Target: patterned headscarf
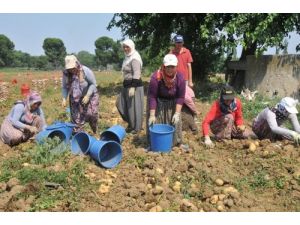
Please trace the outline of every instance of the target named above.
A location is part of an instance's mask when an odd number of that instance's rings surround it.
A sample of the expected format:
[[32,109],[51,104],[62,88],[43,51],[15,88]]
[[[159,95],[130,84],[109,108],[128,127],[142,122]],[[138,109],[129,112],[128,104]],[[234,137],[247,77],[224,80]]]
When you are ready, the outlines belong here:
[[41,97],[37,92],[33,91],[34,92],[30,92],[30,93],[27,97],[27,98],[24,102],[25,107],[24,116],[24,120],[25,120],[27,124],[32,124],[33,120],[34,113],[32,112],[31,111],[31,106],[35,103],[40,102],[41,104],[42,100]]

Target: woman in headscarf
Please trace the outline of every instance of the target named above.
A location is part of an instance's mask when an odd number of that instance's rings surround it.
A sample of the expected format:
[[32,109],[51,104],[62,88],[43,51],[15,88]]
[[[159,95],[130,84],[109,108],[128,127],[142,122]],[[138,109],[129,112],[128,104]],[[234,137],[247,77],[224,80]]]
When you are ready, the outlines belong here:
[[216,100],[212,105],[210,110],[207,114],[202,124],[203,135],[204,137],[204,142],[207,147],[213,147],[214,145],[211,140],[209,134],[209,127],[217,140],[236,138],[240,139],[247,138],[250,134],[246,129],[243,120],[242,109],[242,105],[241,100],[235,97],[233,88],[229,85],[225,85],[222,89],[220,95],[220,99]]
[[148,92],[147,119],[147,132],[148,140],[149,142],[148,127],[155,123],[170,124],[175,125],[175,129],[173,141],[173,145],[177,145],[182,143],[182,129],[181,112],[182,106],[184,102],[185,97],[186,85],[184,79],[183,74],[177,72],[177,67],[178,61],[175,55],[171,54],[167,54],[164,58],[162,68],[152,74],[149,86]]
[[29,138],[33,137],[36,133],[46,128],[46,124],[43,112],[41,106],[42,100],[40,95],[36,92],[31,92],[24,101],[17,101],[11,110],[9,114],[2,123],[0,131],[0,138],[2,142],[10,146],[13,146],[23,142],[26,142]]
[[[296,100],[290,97],[285,97],[274,107],[268,107],[258,114],[256,118],[254,119],[252,129],[259,139],[263,139],[278,140],[287,139],[292,140],[299,144],[300,140],[300,127],[298,119],[296,114],[298,113],[296,106],[298,104],[298,100]],[[282,127],[282,125],[286,120],[290,120],[294,130],[292,130]]]
[[138,133],[142,128],[143,117],[144,99],[144,91],[143,84],[141,79],[141,75],[142,67],[143,63],[140,55],[135,49],[135,45],[133,41],[128,39],[121,43],[125,54],[125,58],[122,65],[122,71],[124,80],[123,83],[123,87],[117,99],[116,105],[119,112],[123,120],[127,122],[129,126],[125,129],[129,133]]
[[99,96],[96,85],[96,81],[94,73],[87,67],[81,64],[74,55],[69,55],[65,57],[65,70],[63,71],[62,88],[62,96],[63,94],[62,106],[66,108],[66,100],[69,96],[70,109],[72,122],[78,126],[74,128],[75,133],[81,131],[85,122],[89,122],[89,124],[94,134],[96,134],[97,130],[98,115],[99,101]]

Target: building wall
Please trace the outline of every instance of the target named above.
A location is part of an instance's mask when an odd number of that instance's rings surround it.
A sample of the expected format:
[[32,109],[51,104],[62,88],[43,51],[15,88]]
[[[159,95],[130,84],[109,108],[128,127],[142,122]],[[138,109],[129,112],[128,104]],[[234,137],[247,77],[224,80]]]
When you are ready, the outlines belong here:
[[254,56],[247,56],[247,62],[245,80],[245,86],[251,90],[258,90],[259,93],[265,96],[271,97],[277,93],[280,97],[289,96],[299,98],[300,96],[300,55],[264,55],[257,58]]

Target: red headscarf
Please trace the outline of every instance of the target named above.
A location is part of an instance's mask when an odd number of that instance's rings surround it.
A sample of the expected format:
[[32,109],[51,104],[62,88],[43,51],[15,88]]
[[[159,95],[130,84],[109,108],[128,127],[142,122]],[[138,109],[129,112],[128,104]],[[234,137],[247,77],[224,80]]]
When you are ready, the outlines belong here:
[[158,80],[159,80],[163,79],[165,84],[168,89],[169,89],[173,88],[175,84],[175,78],[176,80],[177,71],[174,76],[168,76],[165,72],[165,67],[163,64],[160,69],[157,71],[158,75],[157,76]]

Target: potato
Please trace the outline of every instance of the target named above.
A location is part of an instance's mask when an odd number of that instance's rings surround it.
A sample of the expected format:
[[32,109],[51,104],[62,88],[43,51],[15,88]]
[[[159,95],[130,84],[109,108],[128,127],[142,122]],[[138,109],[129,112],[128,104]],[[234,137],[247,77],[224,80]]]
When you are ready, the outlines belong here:
[[224,181],[223,180],[218,178],[218,179],[215,180],[215,182],[218,186],[222,186],[224,183]]
[[249,148],[248,148],[250,152],[255,152],[256,148],[256,145],[254,143],[250,143]]
[[258,148],[260,145],[259,141],[256,140],[254,143]]

